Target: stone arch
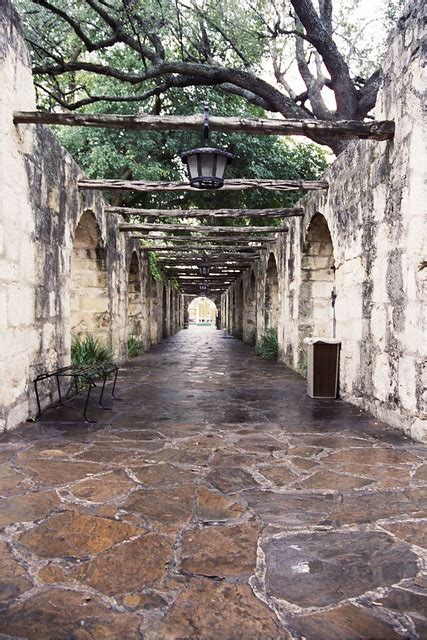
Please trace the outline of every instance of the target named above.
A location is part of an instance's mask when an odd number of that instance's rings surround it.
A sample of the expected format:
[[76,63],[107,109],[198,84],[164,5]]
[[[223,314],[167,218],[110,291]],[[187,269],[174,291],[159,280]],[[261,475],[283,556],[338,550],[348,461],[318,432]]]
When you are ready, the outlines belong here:
[[90,335],[99,339],[106,345],[110,345],[110,319],[108,281],[108,276],[106,264],[106,253],[99,226],[92,211],[88,210],[82,214],[76,228],[71,256],[70,277],[70,290],[71,334],[78,336]]
[[234,289],[233,331],[236,337],[243,339],[243,329],[244,307],[244,292],[243,283],[241,280]]
[[189,302],[188,307],[189,320],[192,325],[197,325],[199,324],[209,326],[215,326],[216,318],[219,309],[213,299],[206,296],[197,296]]
[[277,329],[279,318],[279,295],[278,272],[276,259],[274,253],[271,251],[267,265],[265,281],[264,310],[264,326],[265,330],[272,329]]
[[306,233],[301,260],[301,284],[299,298],[299,321],[300,347],[303,354],[302,341],[306,336],[332,337],[332,318],[331,295],[334,285],[334,275],[335,267],[333,243],[326,218],[320,213],[316,213],[311,220]]
[[128,336],[134,336],[140,339],[142,334],[142,305],[141,282],[141,275],[139,259],[136,252],[134,251],[131,257],[128,275],[128,294],[127,317],[127,326]]
[[253,344],[255,343],[256,336],[257,320],[256,321],[257,313],[256,280],[254,271],[252,269],[245,288],[244,307],[244,321],[243,325],[244,335],[244,341]]

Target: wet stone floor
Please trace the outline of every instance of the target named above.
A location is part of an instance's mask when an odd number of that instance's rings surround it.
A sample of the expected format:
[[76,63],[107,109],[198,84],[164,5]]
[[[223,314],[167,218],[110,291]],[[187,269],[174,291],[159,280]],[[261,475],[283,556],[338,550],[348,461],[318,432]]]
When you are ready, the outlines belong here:
[[422,572],[426,541],[426,449],[353,407],[339,401],[313,401],[306,396],[304,381],[284,366],[259,359],[249,347],[217,330],[185,330],[130,363],[121,371],[118,390],[122,401],[115,402],[112,411],[90,410],[99,422],[89,425],[80,421],[73,406],[47,412],[42,422],[27,425],[0,439],[0,638],[69,639],[199,638],[243,640],[276,638],[337,639],[362,638],[383,639],[427,637],[425,598],[427,579]]

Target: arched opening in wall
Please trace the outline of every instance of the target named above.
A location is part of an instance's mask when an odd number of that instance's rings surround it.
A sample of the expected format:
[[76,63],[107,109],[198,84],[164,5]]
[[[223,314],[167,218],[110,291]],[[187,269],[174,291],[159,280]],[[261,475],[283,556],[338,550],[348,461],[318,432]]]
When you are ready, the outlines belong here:
[[128,337],[135,337],[138,341],[141,339],[142,331],[142,307],[141,284],[140,266],[136,252],[133,252],[130,263],[128,279],[128,295],[127,318],[127,323]]
[[109,299],[105,249],[103,245],[100,229],[94,215],[91,211],[85,211],[81,217],[76,229],[71,257],[70,282],[71,332],[73,337],[82,338],[88,335],[100,340],[104,346],[110,346],[110,340]]
[[234,311],[233,332],[233,336],[239,339],[243,339],[243,328],[244,306],[244,295],[243,284],[244,283],[240,282],[234,292]]
[[217,307],[213,300],[210,299],[205,296],[198,296],[191,301],[188,306],[189,322],[189,327],[215,327],[216,325]]
[[246,286],[244,306],[244,320],[243,325],[244,337],[244,341],[255,346],[256,338],[256,328],[257,324],[256,320],[257,312],[256,287],[256,280],[254,271],[251,271],[250,279]]
[[274,254],[271,253],[268,261],[266,273],[265,285],[264,308],[264,326],[265,330],[277,329],[279,316],[278,272],[276,260]]
[[299,297],[299,319],[300,365],[303,369],[305,362],[305,354],[302,342],[305,337],[333,337],[331,295],[334,285],[334,254],[333,245],[327,221],[322,214],[317,213],[312,219],[308,228],[304,244],[301,262],[301,285]]

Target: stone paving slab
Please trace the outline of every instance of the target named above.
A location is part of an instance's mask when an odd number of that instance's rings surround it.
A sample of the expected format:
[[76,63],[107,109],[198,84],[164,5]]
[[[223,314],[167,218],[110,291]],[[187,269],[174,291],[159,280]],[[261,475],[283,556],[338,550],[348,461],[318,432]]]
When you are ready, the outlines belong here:
[[121,401],[114,404],[112,411],[96,411],[97,425],[81,423],[73,406],[49,411],[41,422],[24,426],[0,439],[0,638],[103,640],[143,638],[247,639],[341,640],[345,638],[418,639],[427,637],[425,564],[427,539],[426,448],[346,403],[308,399],[304,381],[286,367],[257,358],[251,348],[214,330],[196,329],[178,334],[122,368],[119,380]]

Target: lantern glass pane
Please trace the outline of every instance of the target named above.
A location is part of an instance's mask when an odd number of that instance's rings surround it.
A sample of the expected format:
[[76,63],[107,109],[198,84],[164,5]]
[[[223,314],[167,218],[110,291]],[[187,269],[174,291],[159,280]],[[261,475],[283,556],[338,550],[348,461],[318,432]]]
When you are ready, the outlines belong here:
[[190,176],[190,179],[195,179],[198,175],[197,158],[197,154],[194,154],[187,157],[188,167],[189,172]]
[[202,152],[201,156],[201,160],[202,176],[211,177],[212,177],[213,173],[213,164],[214,154],[210,153],[203,154]]
[[217,163],[215,176],[216,176],[221,179],[223,178],[224,173],[226,165],[227,159],[226,157],[219,155],[217,155]]

